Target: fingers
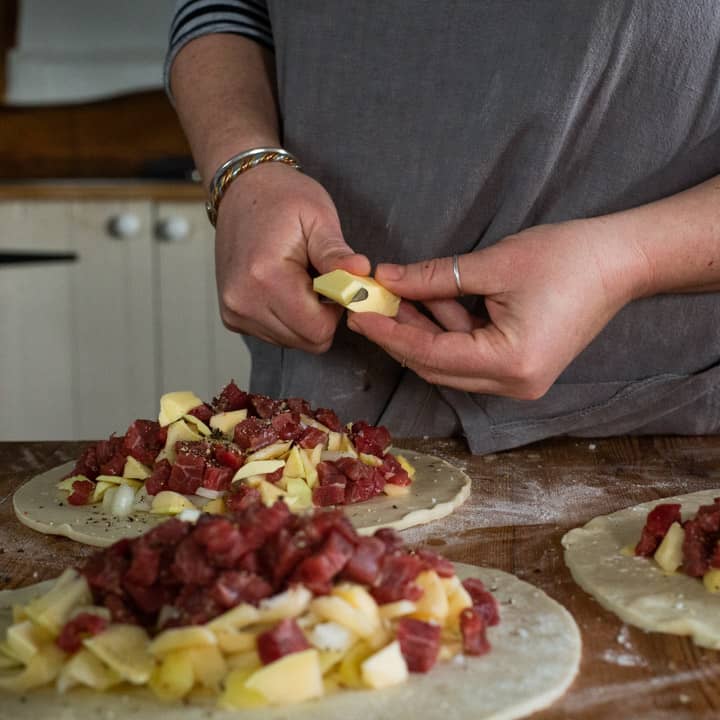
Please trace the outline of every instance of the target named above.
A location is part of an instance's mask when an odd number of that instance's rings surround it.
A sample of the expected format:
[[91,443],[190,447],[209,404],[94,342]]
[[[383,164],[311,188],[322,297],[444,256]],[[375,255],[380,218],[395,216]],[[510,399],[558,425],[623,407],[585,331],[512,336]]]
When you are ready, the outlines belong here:
[[468,333],[484,324],[482,320],[468,312],[466,308],[455,300],[432,300],[425,303],[425,305],[440,325],[447,330],[451,331]]
[[336,227],[313,227],[308,235],[307,244],[308,259],[313,267],[321,274],[337,269],[342,269],[353,274],[365,276],[370,274],[371,266],[366,256],[354,252],[347,244],[342,236],[339,225]]
[[430,383],[472,392],[501,395],[518,399],[535,399],[543,394],[549,385],[537,382],[526,375],[520,356],[500,331],[493,324],[467,332],[445,331],[419,314],[403,318],[406,322],[370,313],[359,313],[348,316],[348,327],[379,345],[399,362]]
[[[445,299],[457,297],[459,293],[453,270],[453,257],[444,257],[407,265],[379,264],[376,270],[375,277],[380,284],[404,298],[418,300]],[[459,256],[459,268],[461,275],[464,292],[476,292],[472,286],[469,276],[463,272],[468,256]]]

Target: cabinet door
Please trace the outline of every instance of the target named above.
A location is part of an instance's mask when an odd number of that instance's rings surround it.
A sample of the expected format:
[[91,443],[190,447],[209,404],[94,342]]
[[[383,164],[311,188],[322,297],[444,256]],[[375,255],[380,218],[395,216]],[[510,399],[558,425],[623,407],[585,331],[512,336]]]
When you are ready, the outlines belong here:
[[190,390],[208,401],[232,378],[241,387],[247,387],[250,370],[250,354],[241,336],[226,329],[220,321],[214,271],[214,231],[208,222],[203,206],[198,202],[158,203],[156,215],[156,243],[159,302],[160,381],[161,391]]
[[[157,372],[154,349],[151,219],[151,204],[144,202],[71,202],[13,201],[0,203],[1,250],[6,251],[49,251],[75,253],[76,261],[41,264],[16,264],[0,266],[0,440],[93,439],[124,431],[134,417],[153,417],[157,412]],[[119,218],[114,235],[108,228]]]

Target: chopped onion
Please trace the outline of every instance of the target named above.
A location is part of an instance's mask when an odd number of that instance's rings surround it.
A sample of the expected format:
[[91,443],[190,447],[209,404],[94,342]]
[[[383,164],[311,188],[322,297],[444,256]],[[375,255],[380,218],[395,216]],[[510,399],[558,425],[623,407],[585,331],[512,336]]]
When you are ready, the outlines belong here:
[[165,604],[161,608],[158,614],[157,623],[157,627],[161,628],[170,620],[172,620],[180,616],[180,611],[176,608],[174,606]]
[[201,515],[201,510],[197,509],[187,508],[181,511],[176,517],[182,521],[195,523]]
[[355,635],[349,630],[342,625],[334,622],[326,622],[315,625],[310,635],[310,642],[317,648],[321,650],[330,650],[344,652],[355,642]]
[[152,504],[151,499],[144,485],[135,492],[133,510],[138,511],[150,511]]
[[225,495],[227,491],[214,490],[202,487],[198,487],[195,493],[199,496],[210,499],[216,499]]
[[332,451],[324,450],[321,454],[321,461],[335,461],[341,458],[346,457],[356,459],[357,455],[351,451]]
[[111,513],[111,509],[114,497],[116,493],[119,486],[114,486],[107,489],[103,495],[102,500],[102,507],[105,512]]
[[112,500],[111,504],[110,513],[115,516],[120,517],[125,517],[130,514],[135,500],[135,490],[128,485],[123,484],[118,486]]

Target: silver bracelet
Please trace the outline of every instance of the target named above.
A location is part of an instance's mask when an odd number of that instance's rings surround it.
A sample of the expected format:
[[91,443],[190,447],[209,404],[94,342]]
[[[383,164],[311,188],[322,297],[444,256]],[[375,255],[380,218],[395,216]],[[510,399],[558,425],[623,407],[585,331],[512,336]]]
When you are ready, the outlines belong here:
[[242,173],[264,162],[280,162],[299,170],[301,165],[292,154],[282,148],[262,147],[250,149],[232,157],[220,166],[214,175],[209,186],[209,199],[206,203],[206,210],[211,224],[215,226],[220,201],[230,183]]

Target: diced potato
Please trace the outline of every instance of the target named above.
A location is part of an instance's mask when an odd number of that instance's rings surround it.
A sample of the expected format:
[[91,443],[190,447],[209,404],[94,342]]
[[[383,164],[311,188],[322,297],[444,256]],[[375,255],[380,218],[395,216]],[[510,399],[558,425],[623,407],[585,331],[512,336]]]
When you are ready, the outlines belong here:
[[312,594],[308,589],[301,585],[297,585],[289,588],[283,592],[261,601],[259,608],[258,621],[268,623],[278,621],[287,618],[293,618],[302,615],[308,608],[312,599]]
[[83,642],[84,646],[125,680],[133,684],[143,684],[147,682],[153,670],[155,663],[153,656],[147,651],[150,641],[146,632],[140,626],[120,624],[109,626],[103,633],[87,638]]
[[195,505],[186,496],[173,491],[165,490],[156,494],[152,502],[150,512],[154,514],[159,514],[176,515],[186,509],[195,509]]
[[327,434],[331,432],[329,428],[324,424],[312,417],[301,413],[300,418],[302,424],[308,427],[312,427],[321,431]]
[[118,486],[114,484],[109,482],[100,481],[95,483],[94,489],[90,499],[90,504],[101,502],[107,490],[114,487]]
[[402,455],[394,455],[401,466],[407,473],[410,478],[413,479],[416,473],[415,467]]
[[448,604],[448,611],[446,619],[446,623],[453,627],[458,625],[460,615],[464,609],[472,607],[472,598],[459,581],[458,584],[447,596]]
[[65,491],[72,492],[72,486],[74,482],[79,481],[89,481],[89,478],[84,475],[81,474],[68,477],[62,480],[57,484],[57,488]]
[[221,708],[230,710],[237,709],[247,709],[264,706],[268,704],[268,700],[261,692],[247,687],[246,682],[250,675],[245,669],[235,669],[230,672],[225,681],[225,688],[217,703]]
[[332,670],[323,675],[324,696],[333,694],[341,690],[342,686],[340,681],[339,672]]
[[309,649],[303,651],[289,654],[263,667],[252,674],[245,683],[246,687],[259,692],[266,697],[271,704],[286,704],[299,702],[322,696],[324,690],[317,649]]
[[260,618],[260,613],[256,607],[247,603],[243,603],[238,605],[226,612],[216,617],[206,624],[206,627],[214,631],[221,631],[238,630],[258,622]]
[[259,490],[263,504],[267,506],[271,506],[276,502],[284,498],[286,494],[283,489],[265,480],[260,480],[256,487]]
[[320,460],[323,449],[322,443],[310,450],[301,448],[299,451],[303,464],[304,470],[304,474],[308,487],[312,489],[318,483],[318,476],[316,468]]
[[105,483],[117,486],[123,485],[127,485],[137,490],[144,484],[141,481],[123,477],[124,476],[106,475],[98,475],[95,482],[98,483]]
[[286,459],[283,471],[283,476],[290,477],[305,478],[305,471],[303,462],[300,454],[300,450],[297,446],[293,446],[290,451]]
[[272,473],[284,467],[285,460],[273,459],[275,460],[256,460],[245,464],[236,472],[232,479],[232,484],[253,476],[264,475]]
[[132,456],[128,455],[125,464],[122,474],[124,478],[143,480],[151,476],[152,470]]
[[383,604],[378,607],[380,618],[384,620],[389,620],[409,615],[416,611],[416,603],[408,600],[399,600],[399,601]]
[[196,407],[203,404],[203,401],[193,393],[188,391],[169,392],[161,396],[160,405],[159,422],[161,426],[167,426],[181,418],[191,410]]
[[423,594],[417,602],[417,608],[411,617],[426,621],[434,621],[441,625],[444,625],[449,609],[448,600],[443,584],[435,571],[430,570],[421,572],[417,577],[415,581],[418,586],[423,590]]
[[210,428],[220,430],[227,438],[232,438],[236,425],[247,418],[247,409],[242,409],[233,411],[218,413],[212,416],[209,421]]
[[703,583],[708,592],[715,593],[720,592],[720,568],[712,568],[703,575]]
[[361,670],[361,666],[365,659],[373,654],[373,650],[367,643],[360,641],[349,650],[343,658],[338,669],[338,674],[339,680],[343,686],[350,688],[360,688],[364,687]]
[[288,477],[286,481],[286,490],[288,499],[292,498],[296,499],[292,506],[293,511],[298,511],[307,509],[312,507],[313,503],[312,498],[312,492],[303,478]]
[[684,539],[684,531],[681,525],[677,522],[673,522],[668,531],[655,552],[654,557],[655,561],[665,573],[673,573],[682,565],[683,557],[683,552],[682,548]]
[[199,433],[201,436],[206,437],[210,435],[212,431],[204,422],[195,416],[189,414],[185,414],[182,418],[187,424],[193,427],[195,431]]
[[359,457],[360,461],[369,466],[374,467],[381,467],[383,462],[382,459],[374,455],[365,453],[359,453]]
[[0,689],[12,692],[24,692],[32,688],[39,687],[55,680],[63,666],[65,655],[54,643],[46,643],[30,660],[20,671],[0,675]]
[[338,666],[345,654],[345,651],[333,650],[318,650],[318,658],[322,674],[325,676]]
[[206,513],[215,514],[224,514],[226,509],[225,501],[223,497],[219,497],[209,501],[203,506],[202,511]]
[[442,642],[440,648],[438,655],[438,661],[446,661],[450,660],[462,652],[462,641],[456,641]]
[[383,488],[384,494],[391,497],[399,497],[407,495],[410,493],[410,486],[406,485],[406,486],[397,485],[392,483],[386,483]]
[[211,629],[205,626],[188,626],[168,629],[157,635],[150,643],[147,651],[156,656],[161,656],[171,651],[187,648],[216,646],[218,642],[216,636]]
[[111,620],[111,614],[109,609],[103,606],[93,605],[77,605],[70,613],[68,617],[68,621],[80,614],[89,614],[96,615],[110,622]]
[[19,623],[16,623],[8,627],[6,631],[6,639],[8,651],[10,656],[15,658],[23,664],[27,665],[33,657],[40,649],[44,645],[51,639],[50,635],[40,627],[36,626],[28,619]]
[[357,458],[358,454],[350,438],[347,434],[343,433],[339,449],[340,451],[349,453],[351,457]]
[[327,451],[340,451],[342,442],[342,433],[334,431],[330,431],[328,434],[328,438]]
[[192,657],[192,650],[188,649],[172,651],[163,656],[159,664],[155,666],[148,681],[149,687],[159,699],[167,701],[176,701],[184,697],[192,690],[195,680]]
[[6,641],[0,641],[0,670],[14,669],[23,664],[21,660],[15,655],[9,647]]
[[330,596],[316,597],[310,604],[311,611],[322,619],[335,622],[347,628],[361,638],[366,638],[372,635],[378,628],[377,620],[367,615],[361,610],[356,608],[343,598],[332,595]]
[[219,692],[222,682],[226,675],[228,670],[227,663],[222,653],[218,647],[193,647],[189,653],[191,659],[195,681],[199,685],[215,692]]
[[216,637],[218,646],[224,653],[229,654],[238,653],[254,649],[256,645],[257,632],[246,632],[228,629],[218,628],[213,631]]
[[14,661],[14,664],[23,664],[22,660],[19,658],[9,645],[5,639],[0,642],[0,655],[8,658]]
[[123,681],[120,675],[106,666],[91,652],[84,648],[77,652],[66,662],[58,676],[56,686],[59,692],[63,693],[77,685],[82,685],[100,691],[105,691]]
[[256,670],[262,666],[262,663],[256,649],[252,649],[230,654],[227,658],[227,664],[229,669],[234,670],[244,670],[246,673],[246,678]]
[[51,637],[57,637],[74,607],[80,604],[91,604],[92,598],[86,580],[73,569],[68,569],[60,575],[51,589],[45,594],[33,600],[25,606],[25,613],[29,619],[50,633]]
[[[397,315],[400,302],[400,297],[390,292],[372,278],[353,275],[341,269],[338,269],[316,277],[313,281],[313,289],[320,294],[325,295],[353,312],[375,312],[389,316]],[[364,289],[367,295],[363,300],[352,301],[356,294]]]
[[292,445],[292,441],[280,441],[271,444],[260,449],[247,456],[246,461],[247,463],[259,461],[278,459],[286,455]]
[[202,436],[181,419],[168,426],[166,443],[163,449],[158,455],[156,459],[159,461],[166,458],[170,463],[174,463],[177,457],[176,444],[179,442],[194,442],[202,440]]
[[380,624],[379,609],[376,601],[364,586],[353,583],[340,583],[333,588],[332,595],[339,597],[346,601],[365,615],[372,624],[376,626]]
[[369,687],[377,689],[404,683],[408,677],[408,669],[398,641],[394,641],[363,661],[360,668],[363,683]]

